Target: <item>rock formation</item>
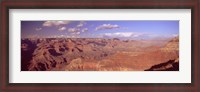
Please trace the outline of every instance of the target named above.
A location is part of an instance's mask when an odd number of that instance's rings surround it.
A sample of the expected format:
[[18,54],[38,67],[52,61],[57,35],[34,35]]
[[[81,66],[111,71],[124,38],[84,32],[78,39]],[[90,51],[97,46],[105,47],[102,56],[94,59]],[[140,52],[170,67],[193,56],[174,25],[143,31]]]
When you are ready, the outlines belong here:
[[144,70],[147,71],[179,71],[179,59],[175,59],[177,60],[170,60],[164,63],[158,64],[153,66],[149,69]]
[[153,65],[161,64],[169,60],[173,60],[179,56],[178,53],[179,48],[178,47],[179,42],[178,41],[178,36],[168,42],[165,46],[166,40],[165,42],[161,41],[148,41],[126,40],[121,40],[116,38],[112,39],[88,38],[53,38],[31,39],[22,39],[21,48],[21,53],[22,61],[21,70],[24,71],[62,71],[60,70],[67,71],[72,71],[95,70],[99,71],[106,70],[104,71],[110,70],[144,70],[149,68],[152,66],[155,71]]

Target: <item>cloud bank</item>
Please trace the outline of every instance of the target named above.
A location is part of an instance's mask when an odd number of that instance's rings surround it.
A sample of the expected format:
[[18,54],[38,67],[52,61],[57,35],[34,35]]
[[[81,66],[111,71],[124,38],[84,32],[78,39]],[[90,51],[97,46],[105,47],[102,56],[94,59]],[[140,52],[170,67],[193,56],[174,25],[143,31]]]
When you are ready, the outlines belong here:
[[112,29],[116,29],[120,27],[117,25],[108,24],[104,24],[102,25],[101,25],[95,28],[97,29],[95,29],[96,31],[101,30]]
[[59,31],[63,31],[66,30],[66,27],[61,27],[57,30]]
[[37,28],[34,30],[39,31],[43,30],[41,29],[43,28]]
[[142,35],[141,33],[127,32],[117,32],[113,33],[105,33],[104,36],[111,37],[138,37]]
[[86,25],[86,22],[82,21],[75,27],[79,27],[78,28],[85,26],[83,25]]
[[48,27],[56,26],[65,25],[70,23],[70,21],[45,21],[43,24],[43,26]]
[[68,31],[69,32],[74,33],[72,32],[77,32],[81,29],[75,28],[69,28]]

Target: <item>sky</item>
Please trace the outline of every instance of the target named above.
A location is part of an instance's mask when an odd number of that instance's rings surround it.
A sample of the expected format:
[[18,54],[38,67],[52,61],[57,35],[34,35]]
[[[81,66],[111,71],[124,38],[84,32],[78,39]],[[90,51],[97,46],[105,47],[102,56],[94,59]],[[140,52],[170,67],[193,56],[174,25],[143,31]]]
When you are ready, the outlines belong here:
[[179,35],[179,21],[160,20],[158,21],[135,21],[137,20],[125,21],[118,20],[116,21],[112,20],[106,21],[91,21],[93,20],[87,21],[77,21],[59,20],[55,20],[53,21],[21,21],[21,37],[24,38],[110,38],[131,39],[152,39],[167,38],[171,38]]

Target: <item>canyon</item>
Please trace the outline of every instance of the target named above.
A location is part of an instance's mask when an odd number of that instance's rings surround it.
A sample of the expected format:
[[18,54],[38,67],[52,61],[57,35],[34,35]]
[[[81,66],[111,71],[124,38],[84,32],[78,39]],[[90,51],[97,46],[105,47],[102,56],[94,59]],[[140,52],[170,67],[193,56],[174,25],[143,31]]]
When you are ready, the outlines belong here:
[[116,38],[111,39],[95,38],[27,38],[21,39],[21,71],[179,71],[179,36],[173,38],[157,40],[124,40]]

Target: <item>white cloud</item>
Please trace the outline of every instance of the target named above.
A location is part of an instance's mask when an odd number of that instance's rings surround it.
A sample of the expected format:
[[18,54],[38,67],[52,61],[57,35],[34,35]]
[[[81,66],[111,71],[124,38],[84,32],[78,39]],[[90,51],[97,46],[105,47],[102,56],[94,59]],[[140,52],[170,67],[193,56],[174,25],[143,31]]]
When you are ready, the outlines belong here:
[[64,35],[53,35],[49,37],[53,38],[63,38],[67,36]]
[[80,32],[74,32],[69,34],[73,35],[80,35],[82,33]]
[[172,34],[173,37],[177,37],[179,35],[177,34]]
[[141,33],[127,32],[116,32],[114,33],[104,33],[104,36],[111,37],[129,37],[133,38],[138,37],[143,35],[145,35]]
[[66,35],[68,36],[64,36],[67,38],[79,38],[79,35]]
[[60,37],[64,37],[64,35],[59,35],[61,36],[57,36]]
[[85,32],[89,31],[88,30],[88,28],[84,28],[80,31]]
[[83,21],[82,21],[75,27],[82,27],[87,23]]
[[51,21],[47,21],[43,23],[43,26],[45,26],[49,27],[53,25]]
[[78,24],[77,27],[82,27],[84,25],[82,24]]
[[77,32],[81,29],[75,28],[69,28],[68,31],[69,32],[74,33],[72,32]]
[[112,29],[120,28],[119,27],[118,25],[107,24],[104,24],[102,25],[101,25],[95,28],[97,29],[95,29],[96,31],[99,30]]
[[61,27],[57,30],[59,31],[63,31],[66,30],[66,27]]
[[77,35],[80,35],[80,32],[76,32]]
[[37,28],[34,30],[39,31],[43,30],[41,29],[43,28]]
[[70,32],[71,35],[80,35],[82,33],[79,31],[82,31],[78,28],[70,28],[69,27],[68,32]]
[[43,26],[47,27],[58,26],[68,24],[71,22],[69,21],[45,21],[43,24]]

